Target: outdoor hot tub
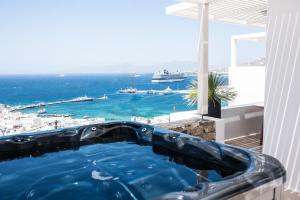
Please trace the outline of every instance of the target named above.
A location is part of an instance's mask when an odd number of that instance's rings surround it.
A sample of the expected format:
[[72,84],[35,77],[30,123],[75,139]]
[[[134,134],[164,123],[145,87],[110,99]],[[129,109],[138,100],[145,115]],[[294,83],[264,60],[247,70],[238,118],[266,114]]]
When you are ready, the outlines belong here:
[[285,180],[285,170],[277,160],[269,156],[260,154],[210,141],[206,141],[195,137],[143,124],[128,122],[115,122],[43,132],[38,132],[0,138],[0,200],[24,199],[49,200],[69,199],[73,200],[82,199],[94,200],[111,199],[245,199],[280,199],[283,184]]

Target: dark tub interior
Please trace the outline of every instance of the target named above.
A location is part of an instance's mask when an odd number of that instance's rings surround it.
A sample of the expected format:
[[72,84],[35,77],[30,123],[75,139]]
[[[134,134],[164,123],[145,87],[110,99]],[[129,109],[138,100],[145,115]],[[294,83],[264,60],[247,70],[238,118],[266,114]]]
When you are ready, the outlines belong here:
[[251,162],[251,157],[245,152],[229,147],[168,131],[154,128],[150,126],[131,123],[112,123],[110,124],[88,126],[43,133],[27,134],[11,137],[5,137],[0,140],[0,189],[1,199],[88,199],[92,200],[105,199],[157,199],[169,193],[176,192],[188,192],[203,191],[205,184],[223,182],[239,176],[247,171]]

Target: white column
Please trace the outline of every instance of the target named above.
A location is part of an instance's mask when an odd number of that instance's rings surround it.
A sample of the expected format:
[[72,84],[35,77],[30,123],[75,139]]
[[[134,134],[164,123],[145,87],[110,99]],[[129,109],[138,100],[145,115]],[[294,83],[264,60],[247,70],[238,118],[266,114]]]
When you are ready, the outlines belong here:
[[198,50],[198,60],[199,64],[198,73],[198,106],[198,114],[202,114],[203,115],[208,113],[208,36],[209,12],[208,7],[209,9],[209,4],[207,3],[201,3],[198,5],[199,13],[199,19],[200,27],[199,25]]
[[231,67],[236,67],[237,65],[237,41],[232,35],[231,40]]

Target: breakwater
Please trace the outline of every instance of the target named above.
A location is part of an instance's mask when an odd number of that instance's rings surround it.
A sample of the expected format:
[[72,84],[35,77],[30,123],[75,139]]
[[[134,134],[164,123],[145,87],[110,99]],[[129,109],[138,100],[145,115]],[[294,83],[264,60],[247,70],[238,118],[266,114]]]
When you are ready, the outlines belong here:
[[98,100],[107,100],[108,98],[108,97],[104,95],[104,96],[99,98],[89,97],[80,97],[68,100],[64,100],[49,102],[43,102],[35,104],[24,105],[20,106],[12,106],[10,110],[11,111],[18,111],[27,109],[36,108],[40,108],[46,106],[54,105],[58,104],[71,103],[82,102]]

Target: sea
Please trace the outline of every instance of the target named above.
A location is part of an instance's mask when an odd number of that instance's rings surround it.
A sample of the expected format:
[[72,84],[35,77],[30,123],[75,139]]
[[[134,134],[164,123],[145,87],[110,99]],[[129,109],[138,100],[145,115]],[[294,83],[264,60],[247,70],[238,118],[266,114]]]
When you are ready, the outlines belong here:
[[[35,104],[43,102],[49,102],[72,99],[85,96],[90,97],[101,97],[105,95],[110,99],[106,100],[98,100],[86,102],[73,102],[55,105],[45,106],[47,114],[71,114],[74,118],[93,117],[100,117],[106,120],[130,120],[133,116],[148,118],[162,115],[166,115],[172,112],[186,111],[196,109],[196,106],[188,106],[183,99],[183,94],[160,95],[158,94],[122,94],[118,92],[121,89],[125,89],[129,87],[134,87],[140,90],[163,90],[169,87],[173,90],[185,90],[194,77],[190,77],[181,82],[167,83],[151,83],[152,74],[143,74],[139,75],[125,74],[79,74],[61,76],[57,75],[12,75],[0,76],[0,104],[15,106],[20,105]],[[24,113],[37,113],[38,108],[23,110]]]

